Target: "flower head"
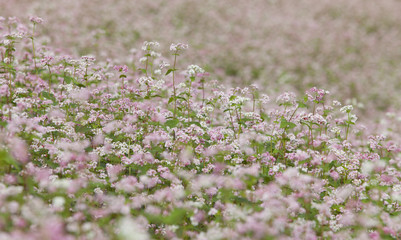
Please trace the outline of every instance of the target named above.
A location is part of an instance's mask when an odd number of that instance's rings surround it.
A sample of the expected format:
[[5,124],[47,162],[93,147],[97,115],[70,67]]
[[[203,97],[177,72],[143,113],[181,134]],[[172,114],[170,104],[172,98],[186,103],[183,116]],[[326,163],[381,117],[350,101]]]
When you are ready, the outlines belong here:
[[188,49],[188,44],[178,43],[176,44],[171,44],[170,49],[170,51],[172,51],[176,52],[180,50],[184,50]]
[[200,67],[196,65],[189,65],[187,69],[187,73],[190,77],[194,77],[200,75],[198,74],[202,74],[206,71]]
[[124,73],[128,72],[128,67],[125,65],[116,65],[112,68],[115,70],[120,72],[124,72]]
[[32,16],[31,18],[30,16],[30,21],[35,24],[40,24],[44,22],[44,20],[42,18],[34,16]]

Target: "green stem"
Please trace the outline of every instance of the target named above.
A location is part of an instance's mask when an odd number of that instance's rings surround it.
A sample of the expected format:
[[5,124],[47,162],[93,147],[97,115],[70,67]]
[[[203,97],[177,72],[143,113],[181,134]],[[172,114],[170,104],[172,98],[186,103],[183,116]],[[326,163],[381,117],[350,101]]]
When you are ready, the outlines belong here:
[[174,60],[173,69],[172,74],[173,72],[173,87],[174,103],[174,108],[173,117],[175,120],[176,116],[176,110],[177,106],[176,101],[176,96],[175,79],[175,74],[176,68],[175,70],[176,64],[176,59],[178,54],[178,50],[177,50],[174,55]]
[[188,110],[187,114],[188,122],[190,121],[190,105],[191,93],[192,81],[190,80],[189,90],[187,91],[189,91],[188,94],[187,104]]
[[49,65],[47,65],[49,72],[50,76],[49,74],[49,94],[51,90],[51,85],[52,73]]
[[35,51],[34,38],[35,28],[36,24],[34,22],[33,26],[32,39],[31,37],[32,43],[32,50],[34,64],[35,72],[36,74],[37,72],[36,58]]

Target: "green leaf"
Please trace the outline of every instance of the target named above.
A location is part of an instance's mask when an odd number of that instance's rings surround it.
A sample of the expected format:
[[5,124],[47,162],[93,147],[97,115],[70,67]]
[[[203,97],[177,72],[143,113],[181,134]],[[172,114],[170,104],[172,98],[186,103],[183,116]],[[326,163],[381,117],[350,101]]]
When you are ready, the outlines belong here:
[[172,128],[174,128],[179,122],[179,120],[177,119],[170,119],[172,120],[168,120],[165,122],[165,126]]
[[150,153],[154,156],[155,156],[159,153],[163,152],[165,150],[161,147],[156,145],[157,146],[152,146],[151,151],[150,149]]
[[55,97],[52,93],[46,92],[42,91],[44,92],[41,92],[42,97],[43,97],[50,100],[55,104],[57,103],[57,101]]
[[6,127],[8,123],[6,122],[8,121],[0,121],[0,126],[2,127]]
[[307,108],[308,106],[304,103],[300,101],[297,101],[298,105],[298,108]]
[[262,120],[264,121],[268,121],[270,118],[266,113],[262,112],[261,115]]
[[70,76],[65,76],[64,78],[64,82],[65,84],[69,84],[74,81],[74,78]]
[[245,125],[246,123],[246,122],[250,121],[254,121],[254,119],[248,118],[243,118],[238,122],[241,124]]
[[200,123],[201,122],[197,122],[194,121],[190,122],[185,123],[189,126],[193,125],[192,124],[196,125],[200,127],[202,127]]
[[148,214],[146,213],[144,214],[149,221],[150,222],[156,224],[179,225],[185,222],[186,220],[185,218],[187,214],[187,212],[185,209],[179,208],[175,208],[168,216],[154,215]]
[[175,208],[170,214],[170,215],[164,218],[164,223],[169,224],[167,225],[179,224],[185,222],[185,217],[187,213],[188,212],[184,209],[180,208]]
[[75,82],[74,83],[75,85],[82,88],[83,88],[87,87],[81,83]]
[[168,69],[165,75],[167,76],[167,75],[176,70],[177,69]]
[[86,126],[76,125],[75,127],[75,131],[78,132],[83,133],[87,134],[85,133],[90,133],[91,131],[91,129],[90,128]]
[[20,169],[18,162],[5,150],[3,149],[1,150],[0,151],[0,168],[4,168],[6,167],[13,166],[17,169]]
[[289,122],[284,118],[281,119],[280,128],[287,129],[291,129],[297,126],[295,125],[297,124],[291,123],[293,122]]

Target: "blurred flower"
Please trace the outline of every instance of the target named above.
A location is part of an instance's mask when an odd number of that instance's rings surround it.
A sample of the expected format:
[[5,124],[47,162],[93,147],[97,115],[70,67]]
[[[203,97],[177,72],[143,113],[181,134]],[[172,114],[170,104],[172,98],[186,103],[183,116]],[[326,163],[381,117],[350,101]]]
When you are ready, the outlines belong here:
[[39,24],[43,23],[44,20],[42,18],[34,16],[33,16],[29,18],[30,21],[35,24]]

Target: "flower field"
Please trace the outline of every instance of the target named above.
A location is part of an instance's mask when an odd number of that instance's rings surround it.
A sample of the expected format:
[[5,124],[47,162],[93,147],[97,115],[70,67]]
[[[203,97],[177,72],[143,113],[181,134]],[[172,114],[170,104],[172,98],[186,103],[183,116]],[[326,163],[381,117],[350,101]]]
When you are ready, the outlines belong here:
[[[97,239],[145,240],[150,239],[309,239],[401,239],[401,162],[399,101],[400,53],[394,49],[400,42],[401,29],[395,24],[400,17],[396,12],[397,1],[382,2],[379,7],[366,3],[350,17],[350,9],[363,1],[326,1],[314,5],[307,2],[255,1],[253,5],[234,1],[245,12],[238,17],[235,10],[225,9],[227,1],[188,2],[196,6],[195,14],[181,1],[141,1],[137,4],[108,1],[54,1],[46,5],[41,0],[6,3],[0,0],[5,7],[0,12],[0,67],[0,239]],[[321,34],[322,26],[312,21],[306,10],[298,7],[310,6],[309,13],[335,31],[322,39],[313,34]],[[248,24],[262,28],[260,34],[241,27]],[[295,27],[306,28],[304,35],[291,33]],[[233,22],[219,35],[226,18]],[[269,30],[277,29],[280,39],[271,36]],[[265,22],[261,21],[269,12],[275,17]],[[290,14],[280,18],[276,10]],[[35,17],[17,15],[35,12]],[[290,45],[295,38],[301,46]],[[247,36],[254,36],[256,41],[248,41]],[[342,35],[338,35],[344,27],[348,30]]]

